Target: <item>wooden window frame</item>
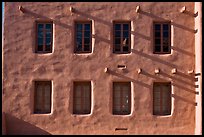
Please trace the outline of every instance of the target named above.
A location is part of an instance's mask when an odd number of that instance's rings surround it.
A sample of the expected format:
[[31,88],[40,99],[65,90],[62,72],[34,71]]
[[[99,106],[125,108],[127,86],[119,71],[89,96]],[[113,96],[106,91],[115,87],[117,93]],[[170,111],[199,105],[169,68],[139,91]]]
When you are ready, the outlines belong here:
[[[171,21],[153,21],[153,54],[171,54]],[[165,52],[163,50],[163,24],[168,24],[168,37],[169,35],[168,40],[169,45],[168,48],[169,46],[169,51]],[[161,32],[160,37],[161,46],[161,50],[160,52],[156,51],[155,50],[155,46],[156,48],[155,43],[155,38],[156,40],[155,32],[156,32],[155,28],[155,24],[160,24],[161,26],[160,34]]]
[[[90,20],[86,21],[75,21],[74,25],[75,27],[74,31],[75,31],[74,39],[75,43],[74,46],[75,44],[74,49],[74,53],[80,53],[78,54],[83,53],[91,53],[92,51],[92,21]],[[84,33],[85,27],[84,29],[84,24],[90,24],[90,42],[89,49],[91,50],[87,51],[84,51]],[[77,51],[77,24],[82,24],[82,51]]]
[[172,91],[171,82],[154,82],[153,85],[153,93],[154,91],[155,92],[154,88],[156,84],[158,86],[163,85],[161,86],[166,85],[170,86],[170,91],[168,91],[170,95],[168,101],[167,99],[167,104],[169,105],[167,105],[169,112],[168,114],[165,114],[164,110],[162,108],[163,104],[162,106],[163,99],[162,96],[162,91],[161,90],[156,92],[160,92],[160,112],[159,113],[155,113],[154,110],[154,106],[155,108],[154,104],[154,92],[153,94],[153,104],[152,102],[153,108],[153,115],[160,116],[172,115],[171,114],[171,104],[172,106],[171,102],[172,104],[171,95],[172,92],[171,89]]
[[[35,85],[34,90],[34,108],[33,113],[36,114],[47,114],[51,113],[52,98],[52,82],[50,81],[35,81],[34,84]],[[36,111],[36,107],[37,103],[36,105],[37,99],[37,94],[35,93],[39,92],[37,90],[37,85],[39,84],[44,85],[44,86],[49,84],[50,86],[50,109],[49,107],[50,112],[40,112]],[[43,105],[43,109],[45,110],[45,104],[44,103],[41,105]],[[44,102],[45,102],[44,98],[43,96],[43,102]],[[43,95],[44,96],[45,96],[45,90]]]
[[[53,49],[53,21],[36,21],[36,40],[35,49],[35,53],[52,53]],[[44,24],[43,33],[43,51],[38,51],[38,24]],[[51,47],[49,51],[44,50],[46,49],[46,32],[45,25],[47,24],[51,24]]]
[[[131,82],[117,82],[113,82],[112,93],[112,114],[115,115],[129,115],[131,112]],[[123,90],[120,90],[120,112],[116,112],[114,111],[115,103],[114,105],[115,100],[114,91],[115,93],[114,89],[114,85],[117,84],[119,84],[120,83],[120,87],[125,86],[123,85],[128,85],[129,89],[128,94],[128,110],[130,111],[126,112],[123,112],[122,109],[122,104],[123,106],[122,101],[124,100],[121,100],[125,97],[121,96],[124,94],[122,94]]]
[[[131,51],[131,21],[113,21],[113,53],[118,54],[129,54]],[[129,29],[128,32],[129,30],[128,36],[129,34],[128,47],[128,51],[123,51],[123,45],[121,43],[123,43],[123,24],[128,24],[129,28]],[[115,34],[115,24],[121,24],[122,28],[121,26],[120,32],[121,30],[120,44],[120,51],[115,51],[115,37],[116,39]]]
[[[91,81],[75,81],[74,83],[73,90],[74,88],[73,92],[74,90],[73,95],[73,114],[80,115],[86,115],[91,113],[91,101],[92,103],[91,98],[92,98],[91,89]],[[86,112],[84,108],[85,106],[85,104],[81,103],[83,102],[85,98],[84,95],[81,94],[84,92],[84,88],[83,85],[89,85],[90,87],[90,92],[89,90],[90,97],[89,95],[90,106],[88,106],[89,108],[89,112]],[[81,104],[80,108],[81,108],[80,112],[78,112],[75,110],[76,102],[76,98],[75,100],[76,96],[76,86],[79,85],[83,87],[81,88],[83,88],[80,92],[81,101],[80,100]]]

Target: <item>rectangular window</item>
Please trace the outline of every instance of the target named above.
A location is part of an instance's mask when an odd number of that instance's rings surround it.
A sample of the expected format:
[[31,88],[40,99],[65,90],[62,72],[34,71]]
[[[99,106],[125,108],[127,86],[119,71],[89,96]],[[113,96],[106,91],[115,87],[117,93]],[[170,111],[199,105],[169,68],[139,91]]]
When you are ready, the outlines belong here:
[[129,82],[113,82],[113,114],[120,115],[126,115],[130,114],[131,110],[131,83]]
[[91,110],[91,82],[74,82],[74,86],[73,101],[73,113],[76,114],[90,114]]
[[153,115],[170,115],[171,113],[171,83],[169,82],[159,83],[161,82],[155,82],[153,85]]
[[130,31],[131,33],[130,21],[118,22],[115,21],[113,24],[113,30],[114,28],[113,35],[113,53],[117,53],[122,54],[130,53],[131,48],[130,45],[131,38],[131,34]]
[[85,21],[81,22],[76,22],[75,25],[75,53],[91,53],[92,49],[92,22],[90,21]]
[[170,54],[171,52],[171,27],[170,22],[154,22],[153,25],[154,37],[153,35],[154,39],[154,53],[157,54]]
[[36,49],[35,47],[36,53],[52,53],[53,41],[52,43],[53,39],[53,23],[52,21],[48,22],[48,21],[46,22],[36,22],[37,31],[36,29],[37,34],[35,35],[37,35],[36,38]]
[[35,85],[34,102],[34,113],[40,114],[44,114],[51,113],[51,81],[35,81]]

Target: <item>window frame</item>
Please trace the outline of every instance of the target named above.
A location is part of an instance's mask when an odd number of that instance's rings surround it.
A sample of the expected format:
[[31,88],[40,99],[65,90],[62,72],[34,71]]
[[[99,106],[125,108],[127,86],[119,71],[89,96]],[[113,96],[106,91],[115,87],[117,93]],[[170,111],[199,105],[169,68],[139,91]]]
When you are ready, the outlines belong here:
[[[34,81],[34,101],[33,114],[50,114],[52,110],[52,82],[50,81]],[[48,112],[42,112],[36,111],[37,99],[37,91],[38,93],[37,89],[37,85],[39,85],[40,83],[42,87],[42,84],[44,86],[49,84],[50,86],[50,103],[49,103],[50,105],[49,110],[51,111]],[[45,89],[44,91],[43,98],[43,102],[46,102],[44,101],[45,97],[44,99],[45,95]],[[41,104],[43,105],[43,109],[44,109],[43,111],[46,111],[45,110],[45,105],[46,104]]]
[[[130,115],[131,113],[131,102],[132,104],[131,95],[131,82],[128,82],[124,81],[126,82],[116,81],[112,83],[112,114],[115,115]],[[114,91],[115,93],[114,88],[114,84],[119,84],[120,82],[120,87],[123,85],[128,85],[129,90],[128,93],[128,109],[129,111],[127,113],[123,112],[121,108],[123,104],[122,105],[122,100],[121,98],[125,98],[122,96],[121,95],[123,91],[124,93],[123,89],[122,92],[120,89],[120,94],[119,92],[120,96],[120,112],[116,112],[114,111],[115,103],[114,105],[115,100]]]
[[[41,21],[37,20],[35,23],[36,25],[36,29],[35,27],[36,33],[36,38],[35,41],[36,39],[35,49],[35,53],[52,53],[53,49],[53,21],[47,20]],[[46,49],[46,35],[45,37],[46,33],[46,29],[44,28],[43,29],[43,50],[42,51],[38,51],[38,24],[43,24],[43,26],[47,25],[45,24],[51,24],[51,47],[49,51],[44,50]]]
[[[113,21],[113,53],[116,54],[127,54],[131,53],[131,21],[117,20],[119,21]],[[128,30],[129,34],[128,32],[129,37],[128,42],[128,49],[127,53],[126,51],[123,51],[123,45],[121,43],[124,43],[122,42],[123,40],[123,31],[124,33],[123,28],[123,24],[128,24],[129,28]],[[120,40],[120,51],[115,51],[115,37],[116,39],[115,34],[115,24],[120,24],[122,26],[120,30],[121,32],[120,36],[121,34]]]
[[[172,107],[172,83],[170,82],[153,82],[153,86],[152,101],[152,107],[153,105],[152,110],[152,114],[155,116],[166,116],[171,115]],[[154,110],[154,106],[155,108],[154,103],[154,99],[155,85],[159,86],[162,85],[162,86],[166,85],[170,86],[170,88],[168,92],[170,92],[169,95],[171,96],[167,97],[170,99],[167,100],[167,104],[169,104],[165,107],[168,107],[169,113],[167,114],[166,115],[163,109],[162,110],[163,102],[162,104],[163,100],[162,96],[162,92],[161,90],[156,92],[160,92],[160,97],[159,95],[160,99],[160,103],[159,108],[160,106],[160,111],[159,113],[155,113]]]
[[[86,115],[91,114],[91,106],[92,106],[91,104],[92,102],[91,97],[92,99],[92,94],[91,89],[92,91],[91,82],[92,81],[74,81],[73,84],[73,108],[72,110],[74,115]],[[80,96],[81,100],[81,104],[80,103],[81,107],[80,112],[78,112],[75,110],[76,104],[76,98],[75,100],[76,96],[76,91],[75,93],[76,89],[76,86],[78,85],[82,86],[87,85],[91,86],[90,87],[89,95],[90,93],[89,100],[90,106],[88,106],[89,108],[89,112],[86,112],[85,109],[82,109],[86,107],[85,104],[82,103],[83,102],[82,100],[85,100],[83,99],[87,97],[84,97],[84,94],[82,97],[82,94],[83,90],[80,90],[81,98]]]
[[[74,53],[80,54],[81,53],[91,53],[92,51],[92,36],[93,38],[92,33],[92,20],[85,20],[87,21],[83,20],[76,20],[74,23]],[[84,28],[84,24],[90,24],[90,42],[89,49],[91,50],[87,51],[84,51],[84,37],[85,39],[84,34],[85,29]],[[82,24],[82,51],[77,51],[77,24]]]
[[[153,54],[171,54],[171,21],[153,21]],[[168,45],[169,49],[167,52],[164,52],[163,50],[163,24],[168,24],[168,35],[169,35],[168,39],[169,47]],[[156,45],[155,42],[156,37],[155,34],[155,30],[156,32],[155,28],[155,24],[159,24],[161,25],[160,30],[161,28],[160,33],[161,33],[160,36],[161,50],[160,52],[156,51],[155,50]]]

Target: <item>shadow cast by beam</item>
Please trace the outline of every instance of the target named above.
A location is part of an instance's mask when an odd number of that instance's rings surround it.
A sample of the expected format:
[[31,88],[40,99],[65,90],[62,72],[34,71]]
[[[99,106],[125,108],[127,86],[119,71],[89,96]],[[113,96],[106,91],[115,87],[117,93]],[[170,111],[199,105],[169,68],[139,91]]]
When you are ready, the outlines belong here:
[[[169,79],[159,78],[161,77],[157,76],[161,74],[153,75],[145,71],[141,71],[143,72],[140,74],[142,74],[156,80],[161,81],[167,81],[168,83]],[[180,85],[174,82],[172,82],[172,85],[181,89],[187,91],[191,93],[197,94],[199,93],[194,90],[187,88],[186,88],[184,84]]]
[[133,53],[134,53],[147,58],[149,59],[157,62],[165,65],[173,68],[177,68],[179,67],[169,62],[167,62],[163,60],[153,56],[147,54],[137,50],[133,49],[131,49]]
[[174,46],[171,46],[171,50],[172,49],[179,52],[192,57],[195,57],[195,54],[191,52],[189,52]]
[[100,23],[102,23],[110,27],[112,26],[112,23],[110,22],[108,22],[97,17],[93,16],[89,14],[87,14],[84,12],[80,11],[76,9],[74,9],[73,13],[76,14],[83,16],[87,18],[91,19]]
[[112,44],[111,41],[111,39],[110,41],[107,37],[107,39],[100,36],[96,34],[91,36],[93,36],[93,38],[95,38],[98,42],[102,41],[100,42],[104,42],[111,45]]
[[51,135],[50,133],[32,124],[20,119],[15,117],[16,116],[10,115],[12,114],[5,113],[6,120],[6,124],[7,128],[6,126],[7,134],[10,135]]
[[186,9],[183,13],[190,16],[191,17],[197,17],[198,16],[198,12],[194,13],[187,10]]
[[[149,17],[153,18],[157,20],[164,21],[170,21],[168,20],[163,18],[148,12],[146,12],[142,10],[140,10],[139,13]],[[178,24],[174,22],[171,22],[171,25],[175,25],[174,26],[182,29],[190,32],[195,33],[198,31],[193,29],[192,29],[182,25]]]
[[178,96],[174,94],[172,94],[172,97],[178,100],[181,100],[195,106],[197,106],[197,103],[193,101],[186,99],[183,97]]
[[119,77],[133,82],[138,84],[142,86],[147,88],[151,88],[151,86],[140,81],[134,79],[126,76],[118,73],[111,70],[108,70],[108,73]]
[[151,41],[151,37],[143,35],[143,34],[133,31],[131,31],[131,35],[132,34],[137,37],[139,37],[146,40]]
[[24,14],[31,16],[37,19],[50,20],[54,22],[56,24],[63,27],[68,29],[72,29],[72,26],[68,25],[57,20],[52,19],[48,17],[35,13],[25,8],[22,9]]
[[179,83],[184,84],[188,86],[190,86],[196,88],[196,85],[194,85],[194,82],[187,82],[186,80],[180,79],[174,76],[172,76],[168,74],[163,71],[160,72],[161,75],[172,79],[173,80],[178,82]]
[[194,82],[196,81],[195,75],[191,74],[188,75],[182,72],[179,71],[176,73],[177,75],[190,80]]

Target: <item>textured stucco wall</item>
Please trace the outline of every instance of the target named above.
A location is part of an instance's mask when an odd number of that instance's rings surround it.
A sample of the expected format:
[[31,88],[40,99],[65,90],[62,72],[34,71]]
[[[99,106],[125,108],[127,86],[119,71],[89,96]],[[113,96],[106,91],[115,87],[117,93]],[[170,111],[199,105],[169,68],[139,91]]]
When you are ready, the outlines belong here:
[[[7,2],[5,6],[4,46],[3,51],[3,111],[17,118],[33,125],[52,134],[194,134],[195,124],[195,97],[194,76],[187,73],[188,70],[193,70],[195,65],[194,38],[194,16],[178,12],[184,5],[190,13],[194,11],[194,3],[184,2],[175,3],[169,2],[162,3],[154,2],[147,3],[137,2],[113,2],[109,3],[105,2],[101,3],[63,2],[46,2],[42,3],[36,2],[11,3]],[[153,81],[164,81],[162,80],[173,81],[172,110],[172,116],[158,117],[152,115],[152,85]],[[115,116],[111,114],[112,81],[132,81],[132,110],[131,115],[125,116]],[[72,114],[72,103],[73,81],[78,80],[88,80],[92,81],[92,88],[93,98],[91,115],[87,116],[75,115]],[[152,53],[152,22],[161,19],[172,20],[172,54],[168,55],[158,55]],[[52,113],[49,115],[42,115],[32,114],[34,80],[52,80],[53,84],[53,94]],[[53,19],[54,23],[54,52],[51,54],[42,55],[34,53],[35,37],[35,21],[43,18],[48,19]],[[125,55],[117,55],[112,53],[112,20],[130,20],[132,27],[131,46],[132,50],[131,54]],[[93,53],[80,55],[73,53],[74,41],[74,20],[85,20],[91,19],[93,23]],[[8,120],[8,125],[12,124],[12,132],[23,134],[23,130],[17,130],[22,125]],[[127,66],[127,71],[123,72],[117,69],[117,64],[123,64]],[[29,11],[23,14],[18,9],[19,4]],[[155,68],[160,68],[161,74],[155,76],[154,71]],[[106,66],[115,73],[103,73]],[[142,11],[139,14],[135,12],[135,7],[139,5]],[[76,10],[76,13],[71,14],[69,10],[70,5]],[[115,128],[128,128],[128,131],[115,131]],[[170,70],[177,67],[178,73],[173,75]],[[143,71],[142,75],[137,73],[137,68],[142,68]],[[26,130],[25,125],[21,128]]]

